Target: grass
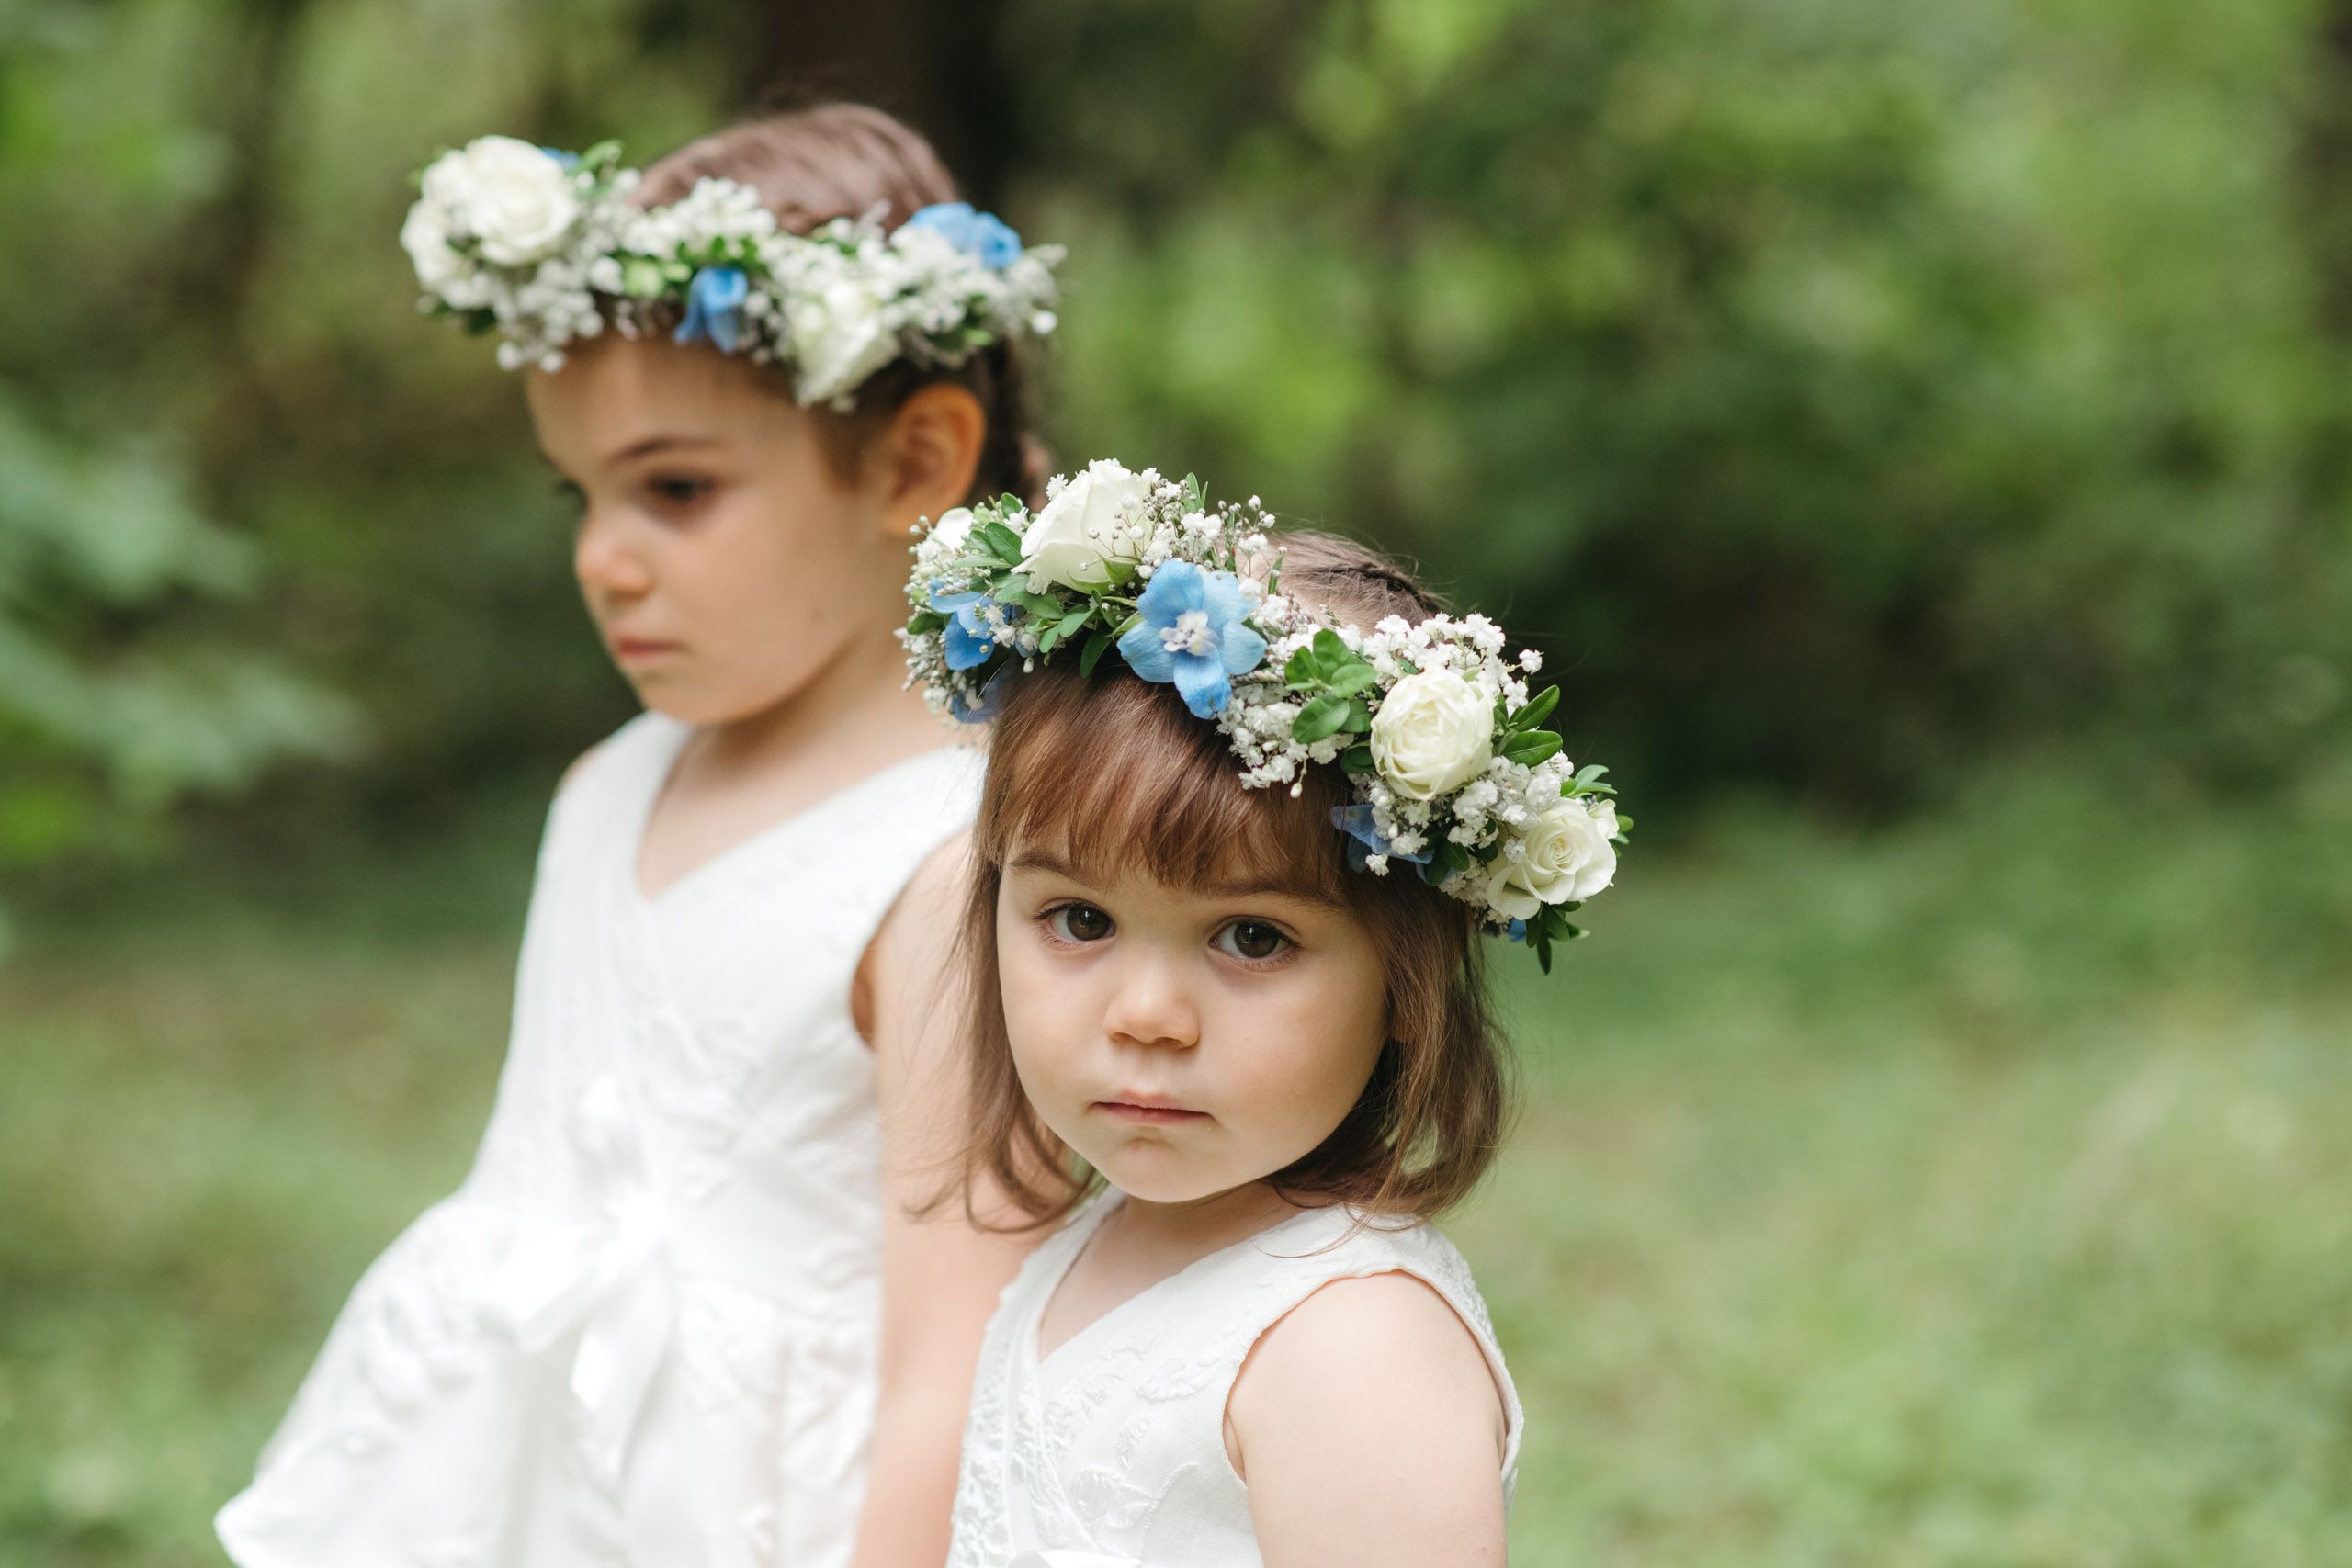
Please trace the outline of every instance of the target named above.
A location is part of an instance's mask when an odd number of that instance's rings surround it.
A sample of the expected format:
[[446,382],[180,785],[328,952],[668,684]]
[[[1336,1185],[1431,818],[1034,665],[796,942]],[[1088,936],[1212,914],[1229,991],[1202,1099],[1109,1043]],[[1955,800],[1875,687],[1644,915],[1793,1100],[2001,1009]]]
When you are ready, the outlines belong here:
[[[2111,820],[2088,801],[2019,792],[1965,818],[1854,840],[1771,817],[1724,817],[1679,845],[1649,844],[1552,985],[1506,968],[1524,1054],[1522,1116],[1496,1180],[1450,1226],[1478,1266],[1531,1414],[1513,1540],[1522,1564],[1925,1568],[2296,1568],[2352,1560],[2352,834],[2191,819],[2157,827]],[[39,923],[0,988],[0,1560],[27,1568],[215,1563],[208,1515],[238,1484],[354,1277],[406,1220],[462,1174],[498,1067],[526,840],[516,834],[503,876],[436,892],[427,865],[158,897]]]

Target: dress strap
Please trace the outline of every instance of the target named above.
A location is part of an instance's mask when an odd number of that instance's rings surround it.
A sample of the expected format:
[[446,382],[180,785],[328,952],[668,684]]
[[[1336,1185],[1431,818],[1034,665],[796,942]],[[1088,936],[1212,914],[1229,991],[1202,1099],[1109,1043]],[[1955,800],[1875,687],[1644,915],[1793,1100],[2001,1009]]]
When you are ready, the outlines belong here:
[[[1253,1348],[1285,1316],[1324,1286],[1344,1280],[1402,1272],[1423,1282],[1445,1301],[1478,1345],[1504,1404],[1507,1441],[1502,1465],[1507,1498],[1515,1483],[1524,1412],[1499,1348],[1489,1314],[1466,1260],[1443,1234],[1427,1223],[1363,1215],[1340,1205],[1306,1213],[1263,1233],[1252,1250],[1261,1269],[1255,1288],[1232,1299],[1246,1302],[1221,1341],[1217,1364],[1227,1395]],[[1225,1401],[1217,1402],[1220,1424]]]

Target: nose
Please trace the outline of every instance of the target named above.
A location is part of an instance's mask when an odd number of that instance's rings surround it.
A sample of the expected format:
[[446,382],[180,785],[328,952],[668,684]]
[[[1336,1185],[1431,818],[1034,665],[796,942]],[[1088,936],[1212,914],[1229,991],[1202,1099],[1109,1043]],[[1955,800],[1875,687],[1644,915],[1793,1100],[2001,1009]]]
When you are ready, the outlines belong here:
[[1198,1045],[1201,1032],[1199,1015],[1178,960],[1147,952],[1128,954],[1106,1009],[1103,1027],[1113,1043],[1149,1048],[1188,1050]]
[[582,518],[574,550],[575,574],[592,604],[642,597],[652,586],[651,568],[620,520],[612,517],[606,509],[592,505]]

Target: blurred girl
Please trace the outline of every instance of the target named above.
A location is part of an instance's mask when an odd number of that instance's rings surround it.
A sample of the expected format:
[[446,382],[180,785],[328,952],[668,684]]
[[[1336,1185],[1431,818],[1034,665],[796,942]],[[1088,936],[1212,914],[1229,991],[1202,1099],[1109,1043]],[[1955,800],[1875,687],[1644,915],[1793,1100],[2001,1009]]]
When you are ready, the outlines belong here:
[[[967,1431],[950,1568],[1231,1568],[1235,1565],[1501,1563],[1521,1414],[1469,1269],[1428,1220],[1468,1192],[1495,1152],[1504,1091],[1475,937],[1481,925],[1538,946],[1575,934],[1566,916],[1612,875],[1618,824],[1595,769],[1572,773],[1543,721],[1557,692],[1531,698],[1491,622],[1446,617],[1393,566],[1329,536],[1266,536],[1256,506],[1208,509],[1195,487],[1098,462],[1036,516],[987,508],[946,543],[926,543],[911,590],[910,659],[940,703],[996,708],[967,927],[976,1046],[974,1175],[1038,1222],[1078,1213],[1024,1264],[989,1327]],[[1066,1149],[1106,1189],[1088,1203]]]
[[401,237],[435,310],[499,334],[501,363],[524,369],[540,446],[581,511],[573,564],[599,636],[649,710],[579,761],[558,792],[537,867],[509,1053],[489,1131],[465,1185],[407,1231],[362,1280],[249,1488],[220,1513],[220,1539],[247,1568],[541,1568],[619,1561],[669,1567],[936,1563],[944,1552],[957,1433],[982,1324],[1019,1254],[1001,1235],[910,1215],[894,1197],[934,1167],[960,1117],[933,1019],[978,770],[905,688],[892,629],[911,527],[978,494],[1028,489],[1016,345],[1052,328],[1050,253],[966,205],[923,141],[878,111],[840,105],[738,126],[634,173],[609,144],[577,157],[488,137],[432,164]]

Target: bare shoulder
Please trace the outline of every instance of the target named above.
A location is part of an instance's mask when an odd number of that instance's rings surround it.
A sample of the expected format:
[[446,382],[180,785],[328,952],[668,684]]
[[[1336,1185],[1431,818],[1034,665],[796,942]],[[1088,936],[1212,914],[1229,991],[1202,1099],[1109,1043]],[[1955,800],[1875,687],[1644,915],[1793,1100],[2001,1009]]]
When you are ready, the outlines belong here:
[[860,1035],[871,1046],[911,1044],[908,1031],[898,1026],[908,1020],[910,987],[929,1000],[916,1011],[937,1009],[955,959],[969,884],[970,832],[966,829],[938,844],[921,863],[898,895],[867,944],[852,978],[852,1017]]
[[922,860],[899,893],[876,931],[866,959],[889,970],[913,965],[929,967],[954,942],[969,888],[971,834],[967,828],[941,842]]
[[1329,1416],[1380,1418],[1381,1408],[1436,1402],[1490,1417],[1498,1435],[1504,1419],[1501,1399],[1477,1339],[1442,1293],[1416,1275],[1396,1271],[1333,1280],[1320,1287],[1264,1333],[1246,1361],[1228,1402],[1238,1422],[1254,1408],[1316,1409]]
[[1331,1281],[1317,1291],[1261,1336],[1229,1394],[1226,1427],[1227,1456],[1248,1488],[1253,1525],[1268,1568],[1346,1562],[1353,1568],[1400,1568],[1434,1562],[1498,1566],[1505,1559],[1503,1457],[1509,1436],[1502,1396],[1474,1334],[1436,1290],[1410,1274],[1393,1272]]

